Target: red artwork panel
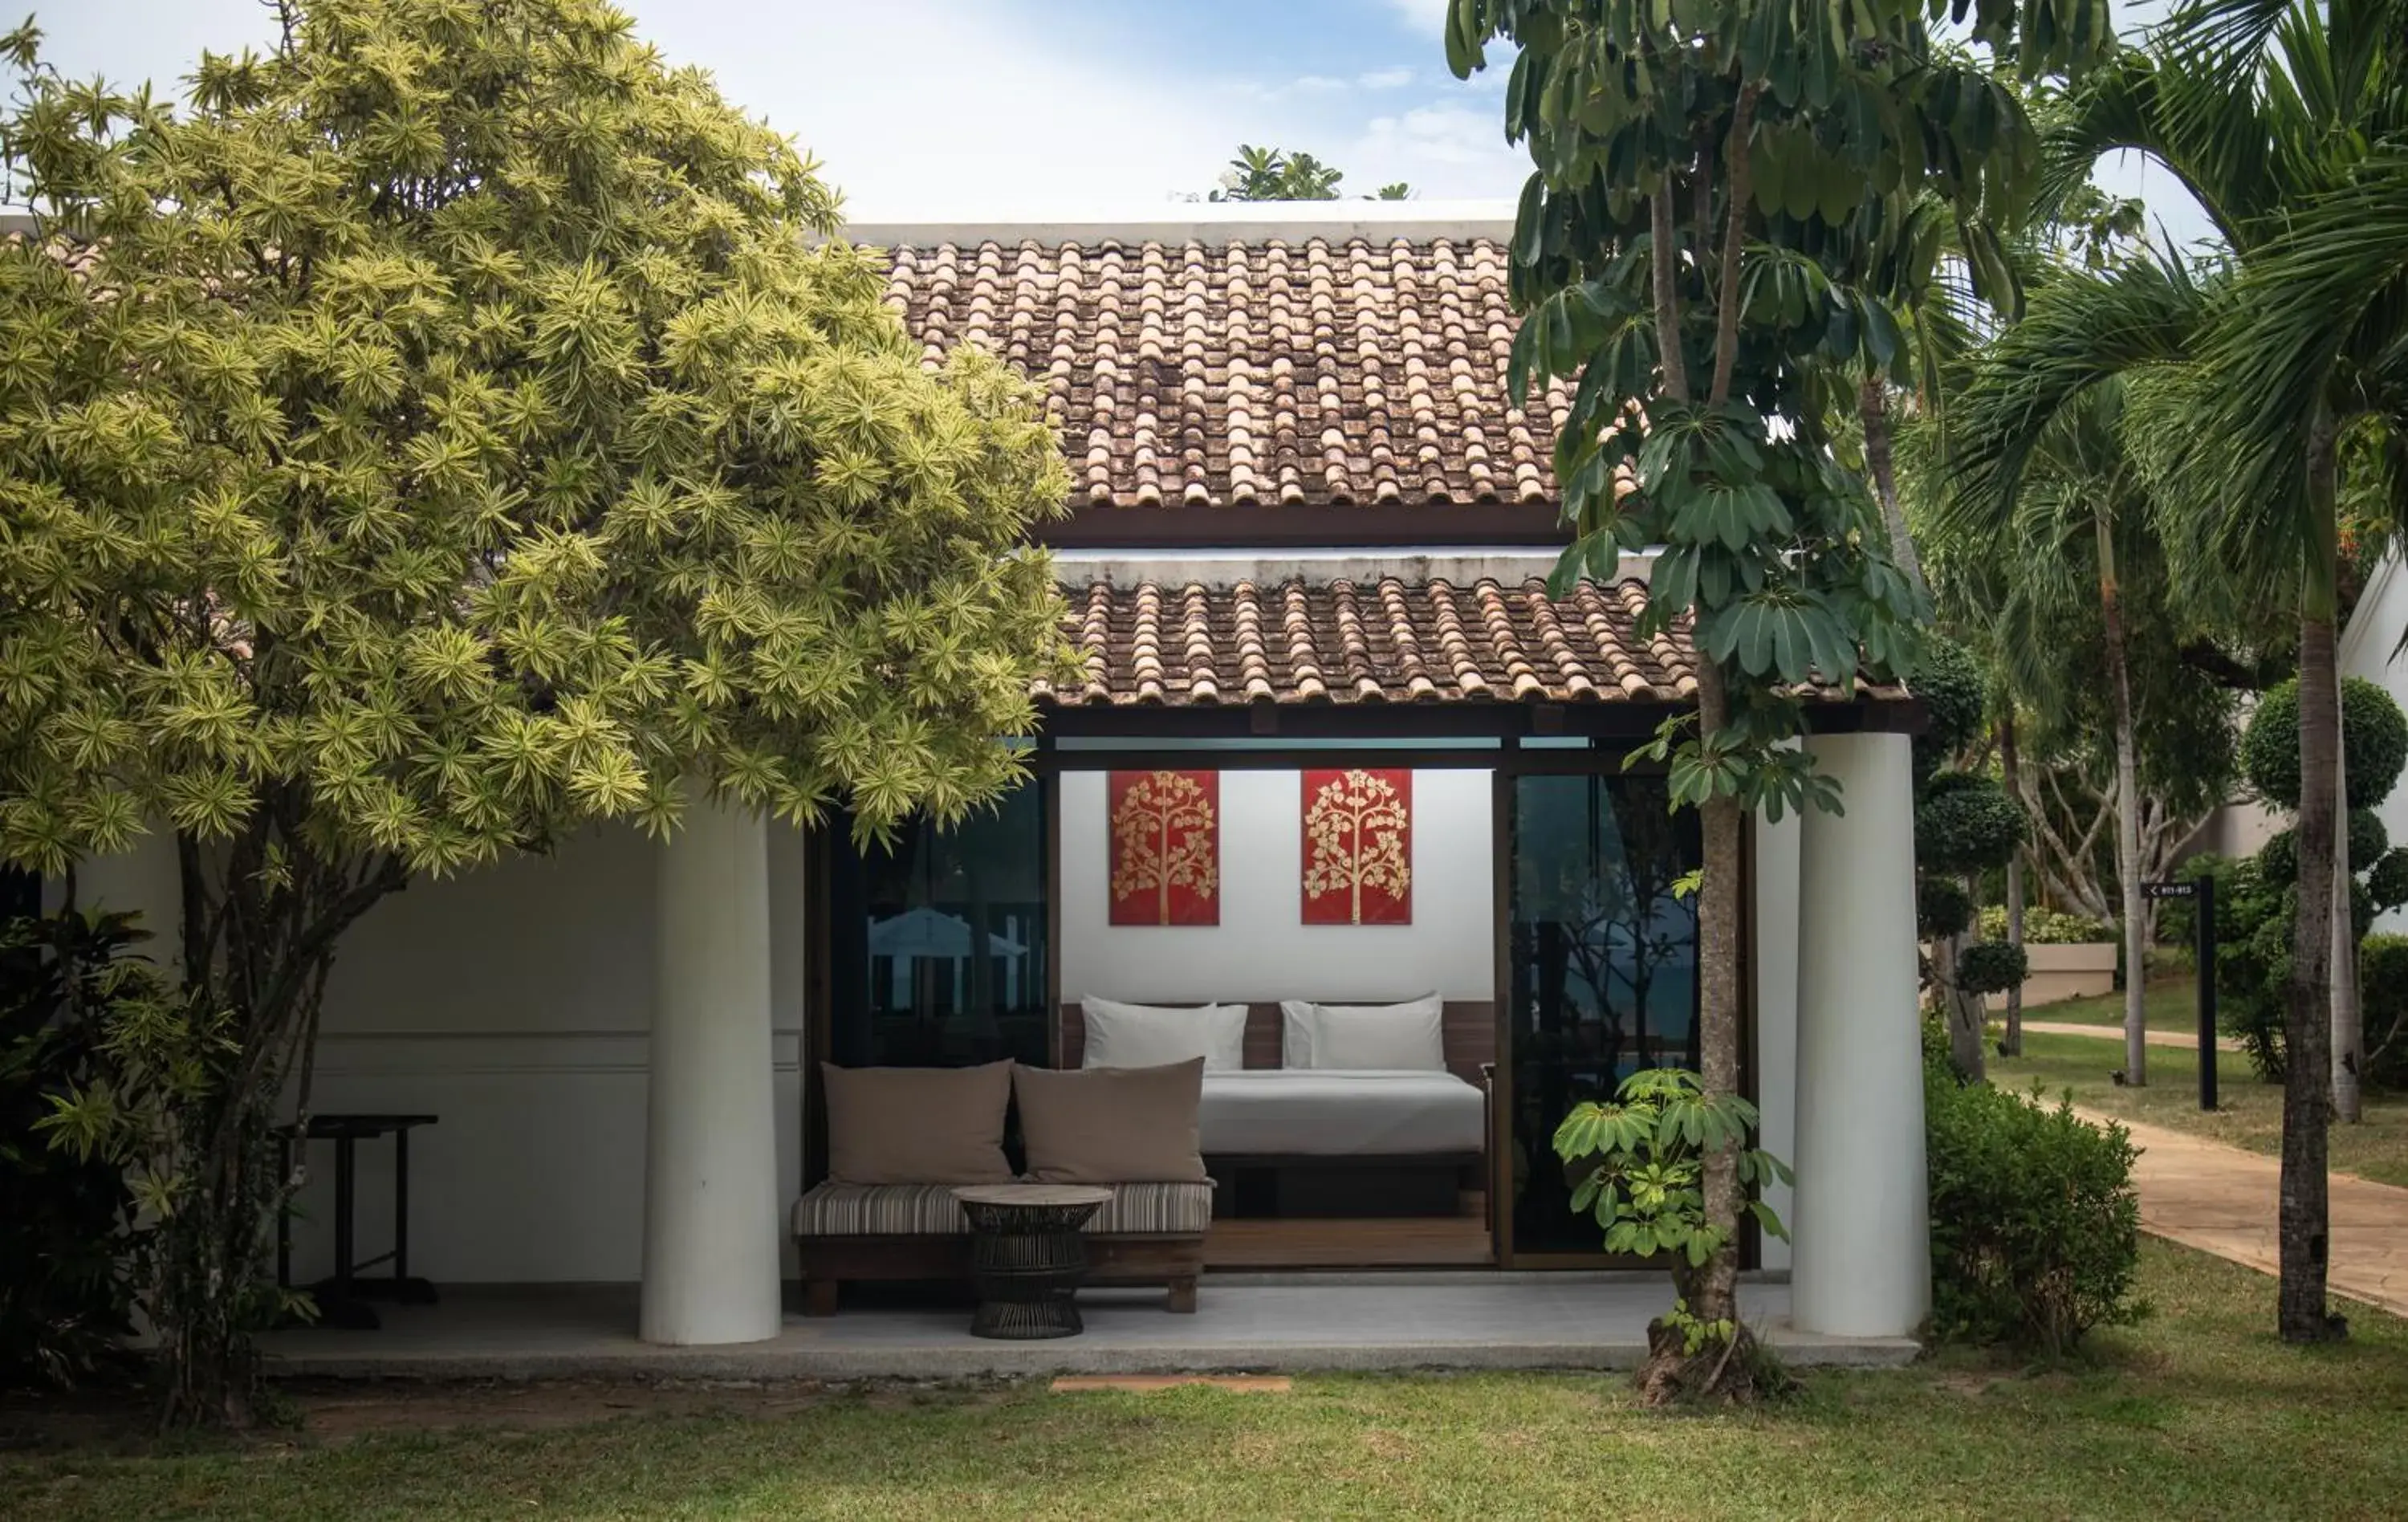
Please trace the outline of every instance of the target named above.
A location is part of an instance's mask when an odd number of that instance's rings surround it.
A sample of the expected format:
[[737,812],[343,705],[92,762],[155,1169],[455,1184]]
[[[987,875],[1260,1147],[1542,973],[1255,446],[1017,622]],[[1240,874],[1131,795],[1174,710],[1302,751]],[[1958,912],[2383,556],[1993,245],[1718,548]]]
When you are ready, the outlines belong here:
[[1404,768],[1308,769],[1302,773],[1303,840],[1302,921],[1308,925],[1406,925],[1412,923],[1412,771]]
[[1116,926],[1216,926],[1219,922],[1219,847],[1218,773],[1211,770],[1111,771],[1109,780],[1111,924]]

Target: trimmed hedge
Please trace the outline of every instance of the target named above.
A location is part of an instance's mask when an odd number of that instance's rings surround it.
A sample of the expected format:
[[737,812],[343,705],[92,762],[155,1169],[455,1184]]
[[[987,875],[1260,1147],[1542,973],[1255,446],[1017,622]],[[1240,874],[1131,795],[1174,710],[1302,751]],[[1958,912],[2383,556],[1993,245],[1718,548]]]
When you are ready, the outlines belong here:
[[[2027,907],[2022,944],[2028,945],[2111,942],[2119,940],[2118,932],[2111,926],[2077,915],[2037,907]],[[1979,932],[1984,940],[2007,940],[2007,916],[2003,905],[1985,906],[1979,916]]]
[[2131,1174],[2136,1153],[2123,1127],[2089,1125],[2061,1100],[2056,1105],[1985,1084],[1961,1084],[1943,1058],[1933,1061],[1927,1040],[1926,1091],[1935,1337],[1946,1341],[2014,1346],[2054,1355],[2068,1351],[2095,1327],[2136,1323],[2148,1310],[2135,1296],[2139,1252],[2139,1206]]

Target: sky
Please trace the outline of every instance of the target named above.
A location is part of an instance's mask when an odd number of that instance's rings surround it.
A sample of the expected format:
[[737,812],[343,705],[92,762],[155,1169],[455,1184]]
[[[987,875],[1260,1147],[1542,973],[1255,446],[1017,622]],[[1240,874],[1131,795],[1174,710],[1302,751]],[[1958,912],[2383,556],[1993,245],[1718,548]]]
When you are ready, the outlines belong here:
[[[861,221],[1027,219],[1078,206],[1154,204],[1211,190],[1240,142],[1309,151],[1346,172],[1342,190],[1358,194],[1401,179],[1425,199],[1512,199],[1527,175],[1527,158],[1502,140],[1502,68],[1458,82],[1446,70],[1440,31],[1445,0],[619,0],[669,61],[710,68],[726,95],[811,151]],[[47,59],[68,74],[177,89],[201,50],[266,45],[274,30],[261,0],[32,0]],[[2164,174],[2116,165],[2101,177],[2122,194],[2142,194],[2182,242],[2203,227]]]

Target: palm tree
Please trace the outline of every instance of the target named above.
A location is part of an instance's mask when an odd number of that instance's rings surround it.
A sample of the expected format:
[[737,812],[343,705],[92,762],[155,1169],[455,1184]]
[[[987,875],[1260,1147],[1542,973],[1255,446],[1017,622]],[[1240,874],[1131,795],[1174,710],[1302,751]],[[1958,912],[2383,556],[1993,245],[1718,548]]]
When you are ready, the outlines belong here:
[[2349,951],[2347,913],[2335,918],[2338,774],[2336,439],[2353,419],[2395,428],[2401,417],[2402,282],[2408,276],[2400,159],[2408,150],[2408,80],[2399,39],[2408,36],[2408,0],[2335,0],[2328,8],[2276,0],[2193,0],[2165,26],[2068,96],[2047,143],[2055,174],[2071,180],[2113,150],[2140,151],[2178,177],[2217,226],[2229,263],[2194,282],[2170,256],[2058,282],[2008,338],[2019,366],[1969,439],[1966,463],[2006,493],[2057,416],[2093,388],[2140,375],[2127,404],[2154,420],[2127,433],[2135,448],[2157,458],[2163,500],[2186,504],[2194,564],[2233,577],[2261,603],[2290,607],[2298,617],[2301,699],[2299,909],[2287,1002],[2279,1328],[2289,1341],[2331,1336],[2325,1292],[2327,1118],[2333,1102],[2334,1004],[2342,1005],[2344,1070],[2355,1070],[2347,956],[2334,958],[2336,933]]

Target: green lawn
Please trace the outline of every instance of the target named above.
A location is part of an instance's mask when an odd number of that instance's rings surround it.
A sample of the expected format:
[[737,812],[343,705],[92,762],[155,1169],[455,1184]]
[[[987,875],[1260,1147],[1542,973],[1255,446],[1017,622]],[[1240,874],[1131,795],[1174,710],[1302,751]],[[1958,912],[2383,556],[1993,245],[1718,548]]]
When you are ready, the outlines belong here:
[[2143,1278],[2159,1314],[2138,1329],[2101,1335],[2085,1365],[2039,1372],[1949,1357],[1900,1372],[1815,1375],[1797,1403],[1761,1412],[1674,1417],[1635,1410],[1621,1376],[1370,1376],[1306,1378],[1287,1396],[1189,1389],[1156,1395],[1053,1396],[1039,1387],[882,1391],[804,1402],[729,1390],[722,1411],[523,1431],[492,1420],[472,1428],[137,1456],[85,1451],[0,1458],[0,1511],[50,1518],[204,1517],[259,1519],[562,1517],[1548,1517],[1621,1514],[1698,1516],[2374,1516],[2398,1514],[2408,1492],[2408,1445],[2398,1441],[2398,1413],[2408,1408],[2408,1324],[2354,1307],[2355,1341],[2301,1352],[2272,1341],[2273,1282],[2180,1248],[2148,1242]]
[[[2123,1118],[2175,1127],[2272,1156],[2280,1152],[2282,1090],[2258,1081],[2244,1053],[2219,1053],[2219,1109],[2211,1114],[2198,1110],[2198,1058],[2192,1050],[2155,1045],[2147,1050],[2149,1084],[2144,1089],[2115,1085],[2107,1075],[2124,1065],[2121,1042],[2073,1035],[2027,1035],[2022,1058],[1991,1057],[1987,1069],[1994,1084],[2026,1088],[2038,1077],[2051,1096],[2071,1087],[2077,1104]],[[2408,1186],[2408,1098],[2368,1095],[2360,1124],[2330,1127],[2330,1167],[2380,1182]]]
[[[2143,1012],[2146,1025],[2152,1030],[2195,1033],[2198,1025],[2194,980],[2186,973],[2152,981],[2143,993]],[[2117,991],[2102,996],[2025,1009],[2026,1020],[2122,1027],[2124,1019],[2123,993]]]

